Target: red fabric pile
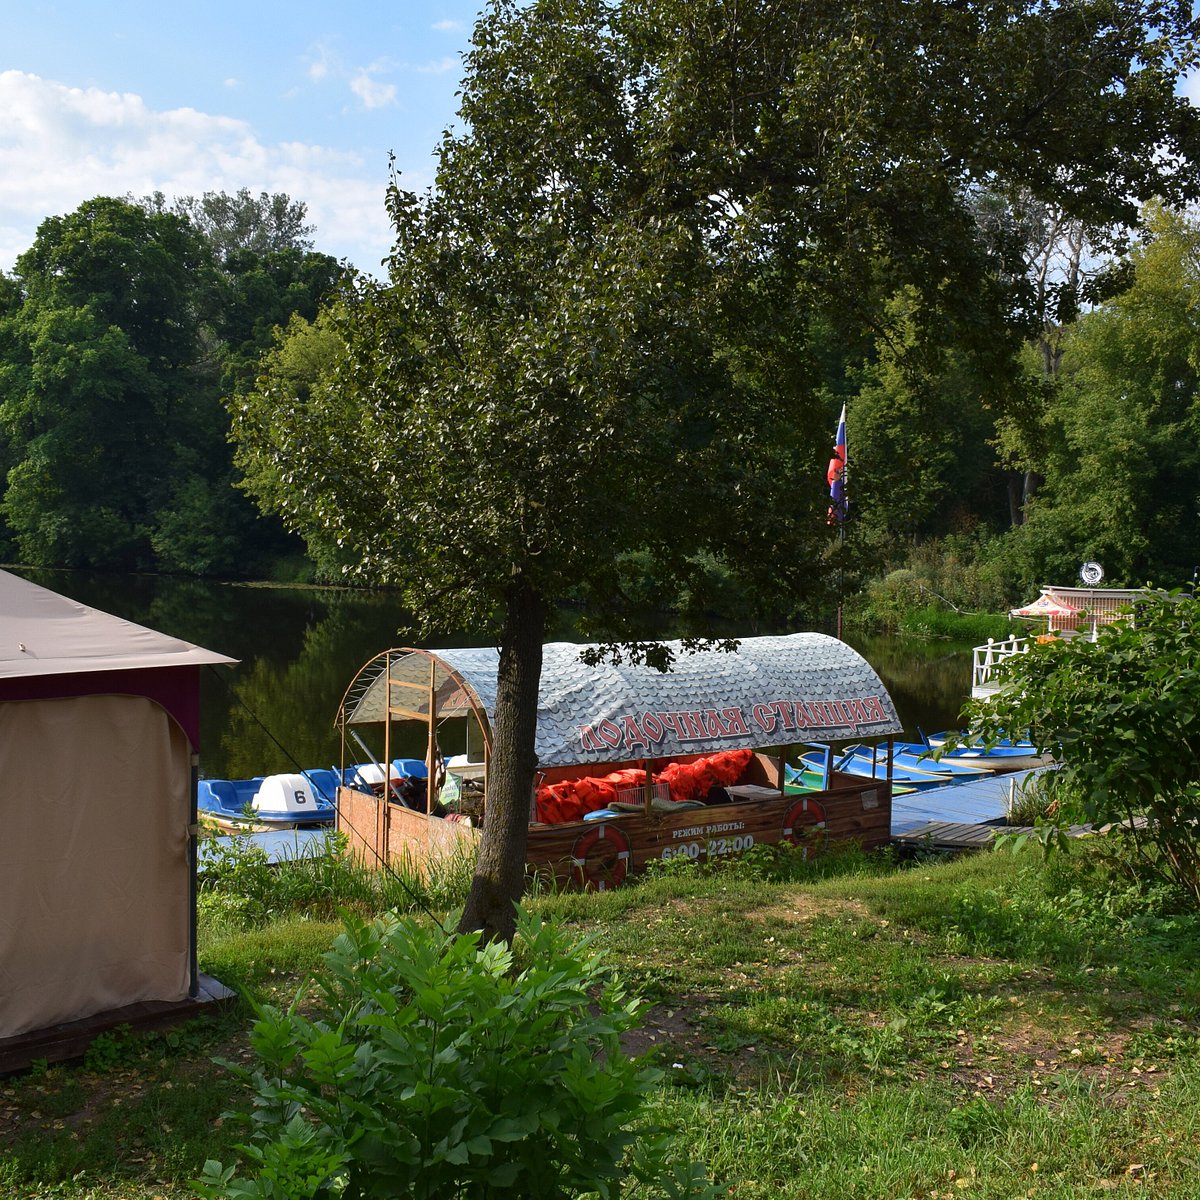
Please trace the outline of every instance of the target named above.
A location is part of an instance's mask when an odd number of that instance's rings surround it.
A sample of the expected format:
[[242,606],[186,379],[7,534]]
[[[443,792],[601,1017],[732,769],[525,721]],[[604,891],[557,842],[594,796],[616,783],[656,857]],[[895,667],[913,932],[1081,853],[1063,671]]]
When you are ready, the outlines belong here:
[[672,800],[706,799],[710,789],[736,783],[743,773],[752,756],[752,750],[745,749],[718,753],[689,763],[670,762],[656,778],[668,783]]
[[[639,768],[627,768],[604,776],[567,780],[539,788],[536,795],[537,820],[548,825],[581,820],[586,813],[607,807],[616,801],[618,790],[643,787],[646,773]],[[667,782],[672,800],[705,799],[711,787],[731,784],[741,777],[752,755],[752,750],[746,749],[718,753],[689,763],[670,762],[661,773],[653,775],[654,782]]]
[[644,783],[645,773],[641,769],[629,768],[601,777],[588,777],[572,780],[566,780],[539,788],[536,797],[537,821],[554,824],[580,820],[586,813],[606,807],[616,800],[618,790],[640,786]]

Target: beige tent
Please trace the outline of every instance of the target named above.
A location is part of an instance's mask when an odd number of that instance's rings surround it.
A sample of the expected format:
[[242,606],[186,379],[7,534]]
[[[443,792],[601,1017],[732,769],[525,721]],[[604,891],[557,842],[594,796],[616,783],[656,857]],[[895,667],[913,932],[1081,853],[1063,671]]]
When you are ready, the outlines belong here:
[[18,1036],[102,1014],[196,999],[200,989],[195,953],[195,780],[198,746],[200,668],[235,661],[69,600],[7,572],[0,571],[0,1052]]

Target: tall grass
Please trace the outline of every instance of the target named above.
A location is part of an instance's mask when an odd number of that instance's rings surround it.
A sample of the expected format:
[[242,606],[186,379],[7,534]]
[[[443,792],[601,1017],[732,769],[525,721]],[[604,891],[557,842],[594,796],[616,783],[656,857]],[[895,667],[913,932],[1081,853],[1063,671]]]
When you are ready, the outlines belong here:
[[317,920],[334,920],[343,908],[365,916],[382,910],[444,912],[464,903],[473,871],[473,856],[464,847],[421,862],[407,855],[396,858],[385,868],[363,863],[348,852],[346,837],[332,832],[274,863],[249,834],[212,840],[199,877],[198,905],[202,924],[214,930],[250,929],[294,915]]
[[895,627],[896,632],[902,636],[945,639],[983,644],[988,638],[1003,639],[1010,632],[1010,622],[1006,615],[987,613],[962,613],[937,604],[927,604],[919,607],[909,608],[899,613]]

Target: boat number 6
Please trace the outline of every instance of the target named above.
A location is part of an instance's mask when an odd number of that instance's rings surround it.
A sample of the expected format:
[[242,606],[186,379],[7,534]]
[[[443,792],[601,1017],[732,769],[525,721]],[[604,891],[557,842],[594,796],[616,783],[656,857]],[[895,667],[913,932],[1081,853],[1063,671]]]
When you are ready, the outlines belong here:
[[304,805],[306,802],[306,797],[303,790],[295,790],[294,795],[295,803],[298,805]]

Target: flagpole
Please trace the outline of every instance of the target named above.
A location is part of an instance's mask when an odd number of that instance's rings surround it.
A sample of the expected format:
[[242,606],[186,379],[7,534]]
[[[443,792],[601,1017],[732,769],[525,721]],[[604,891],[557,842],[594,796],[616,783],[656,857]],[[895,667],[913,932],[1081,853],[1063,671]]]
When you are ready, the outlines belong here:
[[846,539],[846,522],[848,514],[848,442],[845,427],[845,405],[843,405],[840,427],[842,458],[842,494],[841,517],[838,528],[838,541],[843,553],[839,555],[838,614],[837,640],[843,640],[844,570],[844,546]]
[[[831,501],[828,514],[828,523],[837,525],[839,545],[844,545],[846,534],[845,528],[848,506],[847,480],[848,470],[846,423],[846,405],[843,403],[836,431],[833,452],[827,471],[827,482],[829,486]],[[836,614],[836,637],[843,641],[844,570],[839,556],[838,600]]]

